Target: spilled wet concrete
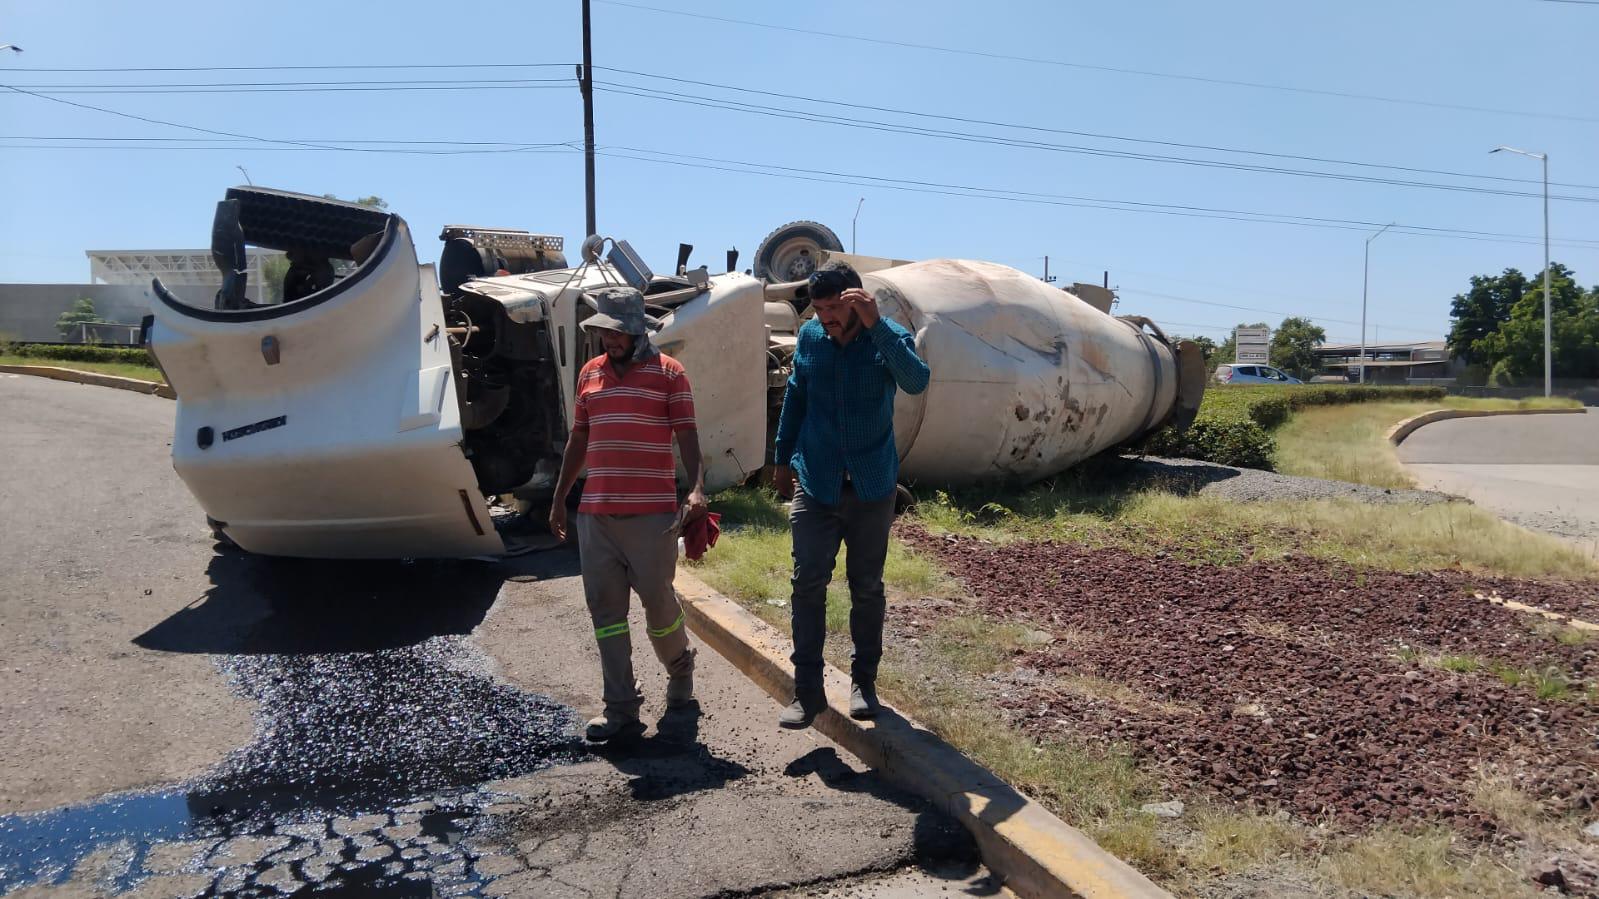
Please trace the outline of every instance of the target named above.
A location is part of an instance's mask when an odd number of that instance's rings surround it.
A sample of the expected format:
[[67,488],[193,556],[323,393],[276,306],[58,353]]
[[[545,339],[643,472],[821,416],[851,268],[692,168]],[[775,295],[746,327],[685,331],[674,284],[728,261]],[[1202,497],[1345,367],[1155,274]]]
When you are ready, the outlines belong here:
[[[230,688],[257,708],[253,739],[194,781],[33,814],[0,817],[0,895],[277,896],[691,896],[743,894],[884,872],[932,858],[970,876],[978,869],[969,839],[961,829],[846,762],[812,735],[778,731],[771,702],[721,660],[701,655],[701,706],[652,718],[652,733],[627,751],[590,752],[578,737],[580,715],[547,692],[590,707],[599,674],[573,556],[567,552],[514,565],[291,563],[221,554],[210,560],[211,591],[134,641],[158,652],[210,653]],[[661,693],[660,673],[641,652],[639,673],[652,697]]]
[[476,869],[477,856],[462,849],[459,838],[478,824],[485,808],[508,798],[479,786],[583,758],[575,712],[545,697],[515,689],[492,678],[486,657],[463,637],[441,635],[411,646],[369,652],[237,655],[218,660],[236,690],[260,703],[254,740],[196,782],[35,814],[0,817],[0,894],[28,884],[70,884],[109,894],[139,887],[160,895],[280,895],[304,887],[356,889],[359,895],[476,895],[491,878]]

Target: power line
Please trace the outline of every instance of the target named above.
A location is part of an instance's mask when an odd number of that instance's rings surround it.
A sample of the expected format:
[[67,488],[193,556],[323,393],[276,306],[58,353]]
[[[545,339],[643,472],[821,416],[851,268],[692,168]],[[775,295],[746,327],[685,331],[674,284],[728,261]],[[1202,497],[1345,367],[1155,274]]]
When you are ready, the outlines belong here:
[[[69,144],[0,144],[0,149],[27,150],[62,150],[136,152],[167,151],[223,151],[236,153],[247,148],[231,146],[112,146]],[[364,152],[383,154],[456,156],[496,154],[500,153],[539,154],[549,153],[562,154],[582,152],[565,144],[549,145],[535,144],[500,150],[479,149],[444,152],[433,152],[392,148],[377,148],[360,150]],[[246,152],[351,152],[358,148],[330,146],[260,146],[251,144]]]
[[[568,86],[572,78],[532,78],[528,79],[380,80],[170,83],[124,84],[30,84],[21,86],[48,95],[148,93],[262,93],[364,90],[379,91],[470,90],[528,89],[536,85]],[[599,68],[629,76],[695,85],[736,92],[917,117],[1038,132],[1206,151],[1504,182],[1534,184],[1538,179],[1469,173],[1178,142],[932,113],[756,89],[610,67]],[[1339,177],[1334,173],[1264,167],[1252,171],[1320,177]],[[1147,161],[1211,163],[1215,161],[1154,157]],[[711,98],[663,92],[672,97],[716,102]],[[932,136],[982,137],[960,132],[936,132]],[[1599,190],[1599,186],[1554,182],[1554,185]],[[1423,182],[1392,181],[1398,185],[1437,187]],[[652,92],[658,89],[634,85],[621,85]],[[1067,147],[1060,148],[1085,152],[1095,148]],[[889,124],[853,120],[851,124]],[[816,115],[795,109],[795,114]]]
[[[1265,173],[1532,198],[1533,193],[1411,180],[1376,178],[1342,173],[1237,163],[1187,157],[1134,153],[1099,148],[1019,140],[1007,137],[926,128],[782,108],[777,109],[630,84],[616,84],[633,96],[719,109],[733,107],[734,111],[938,138],[1060,152]],[[138,84],[29,84],[20,86],[41,96],[84,94],[144,94],[267,93],[345,91],[397,91],[562,89],[571,84],[572,78],[531,78],[527,79],[383,80],[168,83]],[[602,66],[618,74],[704,86],[724,90],[924,118],[1108,140],[1218,152],[1512,183],[1537,184],[1537,179],[1468,173],[1133,137],[939,114],[811,97]],[[1599,185],[1553,182],[1557,186],[1599,190]],[[1599,203],[1599,198],[1555,196],[1559,199]]]
[[432,81],[344,82],[283,82],[241,83],[237,86],[225,83],[150,85],[25,85],[42,96],[139,94],[149,95],[350,92],[467,91],[565,89],[575,84],[574,78],[528,79]]
[[[737,173],[882,187],[917,192],[1123,211],[1361,231],[1377,224],[1372,222],[1100,198],[1018,191],[781,166],[657,151],[646,148],[608,147],[605,155],[648,162],[666,163]],[[337,146],[321,142],[269,138],[200,128],[52,98],[42,98],[118,116],[242,140],[316,150],[441,155],[493,152],[526,152],[538,149],[568,147],[571,143],[505,144],[494,150],[450,150],[446,151]],[[1396,229],[1402,233],[1514,243],[1532,243],[1532,236],[1400,224]],[[147,149],[236,149],[229,147],[199,146],[172,147],[177,139],[141,138],[136,140],[161,141],[164,145]],[[100,149],[65,145],[34,145],[7,145],[4,149]],[[1587,242],[1559,241],[1563,245],[1591,249]],[[647,156],[672,157],[676,159],[653,159]],[[648,157],[631,156],[626,153],[643,153]]]
[[391,86],[446,84],[469,84],[576,83],[572,77],[554,78],[482,79],[379,79],[324,81],[281,81],[129,83],[61,83],[27,84],[22,86],[33,90],[46,91],[61,89],[134,89],[260,87],[329,86],[364,85]]
[[596,0],[608,5],[677,16],[834,39],[1006,61],[1229,86],[1453,110],[1585,122],[1599,122],[1599,118],[1555,113],[1532,112],[1302,87],[1073,62],[1063,60],[1005,54],[979,50],[900,41],[696,13],[616,0]]
[[[1454,185],[1342,173],[1326,172],[1186,157],[1132,152],[929,128],[791,109],[766,107],[725,99],[706,97],[632,85],[596,83],[596,90],[723,111],[731,111],[782,119],[835,125],[887,133],[923,136],[969,143],[993,145],[1061,153],[1162,163],[1227,170],[1290,175],[1340,181],[1378,184],[1522,198],[1541,198],[1543,193],[1464,185]],[[1599,203],[1599,197],[1552,195],[1550,199],[1586,203]]]
[[[390,152],[417,155],[455,155],[459,153],[476,151],[429,150],[382,150],[360,147],[342,147],[303,141],[272,139],[248,134],[211,129],[144,116],[70,100],[44,95],[11,85],[0,84],[1,88],[20,94],[63,105],[137,121],[217,136],[271,144],[291,145],[320,150],[334,150],[363,153],[383,153]],[[516,152],[514,149],[503,152]]]
[[[657,159],[606,153],[620,158],[798,180],[873,185],[892,189],[959,196],[976,196],[1019,202],[1231,220],[1363,231],[1377,223],[1334,219],[1130,201],[1042,194],[805,169],[668,153],[646,149],[622,147],[617,149],[678,159]],[[43,95],[7,84],[0,87],[43,100],[129,119],[206,134],[263,143],[352,152],[397,152],[438,155],[480,151],[382,150],[366,147],[341,147],[305,141],[274,139],[183,124]],[[1454,238],[1519,243],[1530,243],[1526,236],[1407,225],[1399,225],[1397,231]],[[1583,246],[1585,242],[1561,241],[1566,245]],[[502,152],[523,152],[516,147]],[[751,169],[773,169],[777,171],[755,171]]]
[[[296,140],[324,144],[423,145],[468,146],[569,146],[582,140],[533,144],[523,141],[472,141],[460,140],[370,139],[356,140],[337,138],[300,138]],[[132,142],[178,142],[226,144],[231,145],[252,143],[242,139],[222,139],[111,136],[61,136],[0,135],[0,140],[50,140],[73,141]]]
[[[1201,305],[1260,313],[1287,318],[1295,315],[1315,321],[1359,327],[1360,322],[1323,316],[1314,316],[1205,300],[1189,297],[1133,288],[1123,287],[1121,292]],[[1392,330],[1431,334],[1433,330],[1378,324],[1378,327],[1388,328]]]
[[[597,65],[598,70],[637,77],[694,85],[748,94],[946,121],[1107,140],[1197,150],[1416,173],[1517,183],[1542,184],[1540,179],[1471,173],[1378,163],[1145,138],[950,115],[779,92]],[[1553,186],[1599,190],[1599,185],[1549,182]]]
[[411,64],[352,64],[304,65],[212,66],[162,67],[60,67],[52,68],[6,66],[7,72],[57,73],[164,73],[187,72],[262,71],[405,70],[441,70],[528,68],[571,68],[575,63],[449,63]]
[[[884,188],[911,192],[992,199],[1067,207],[1099,209],[1343,230],[1365,231],[1382,223],[1147,202],[1019,191],[757,163],[621,146],[606,146],[603,155],[654,163],[797,180]],[[1541,237],[1411,225],[1395,225],[1396,233],[1541,246]],[[1584,249],[1599,249],[1599,242],[1567,240],[1556,242]],[[640,152],[649,156],[628,155]]]

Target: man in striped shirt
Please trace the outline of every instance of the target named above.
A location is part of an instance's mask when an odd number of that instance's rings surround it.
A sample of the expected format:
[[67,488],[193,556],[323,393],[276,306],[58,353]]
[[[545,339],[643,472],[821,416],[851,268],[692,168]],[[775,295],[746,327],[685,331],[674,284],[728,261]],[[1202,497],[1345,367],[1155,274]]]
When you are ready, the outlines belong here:
[[[638,718],[643,696],[633,673],[628,618],[630,589],[637,592],[644,607],[648,636],[669,677],[665,703],[670,710],[693,702],[694,650],[689,646],[682,612],[673,588],[677,537],[682,525],[707,514],[702,464],[689,381],[681,364],[657,350],[649,341],[642,294],[631,288],[608,288],[594,293],[597,312],[581,324],[598,332],[606,352],[585,364],[578,377],[573,419],[550,516],[551,533],[564,541],[567,536],[566,500],[579,474],[587,465],[587,478],[576,520],[584,590],[601,656],[604,712],[587,724],[586,737],[593,742],[620,741],[640,737],[646,728]],[[687,499],[679,506],[672,443],[675,436],[691,486]]]

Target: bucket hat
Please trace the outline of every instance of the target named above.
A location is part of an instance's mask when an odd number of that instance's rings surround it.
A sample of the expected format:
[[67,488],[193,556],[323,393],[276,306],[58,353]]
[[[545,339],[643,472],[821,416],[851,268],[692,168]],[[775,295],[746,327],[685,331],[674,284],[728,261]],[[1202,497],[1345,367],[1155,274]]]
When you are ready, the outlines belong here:
[[648,336],[644,297],[638,290],[631,287],[609,287],[589,292],[586,296],[596,313],[580,322],[584,328],[600,328],[617,331],[639,337]]

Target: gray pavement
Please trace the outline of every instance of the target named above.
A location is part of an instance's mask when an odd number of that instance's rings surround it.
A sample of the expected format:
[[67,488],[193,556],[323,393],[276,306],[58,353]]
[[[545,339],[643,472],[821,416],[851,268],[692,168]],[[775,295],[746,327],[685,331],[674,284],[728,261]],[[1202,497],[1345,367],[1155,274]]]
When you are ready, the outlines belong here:
[[1533,415],[1454,419],[1429,424],[1415,431],[1397,449],[1398,456],[1424,487],[1465,497],[1515,523],[1559,537],[1599,558],[1599,410],[1589,408],[1585,414]]
[[713,652],[699,653],[699,709],[669,715],[659,707],[665,681],[646,646],[634,647],[652,733],[629,751],[590,752],[575,735],[598,703],[599,666],[572,553],[556,550],[505,563],[341,564],[266,559],[217,550],[166,457],[174,406],[168,401],[107,389],[0,375],[3,540],[0,555],[0,896],[261,894],[343,885],[361,895],[593,896],[823,895],[891,897],[996,892],[961,828],[887,785],[817,733],[779,731],[774,703]]

